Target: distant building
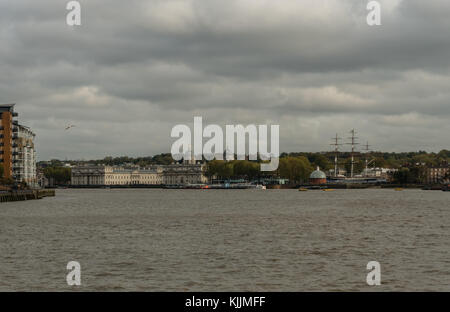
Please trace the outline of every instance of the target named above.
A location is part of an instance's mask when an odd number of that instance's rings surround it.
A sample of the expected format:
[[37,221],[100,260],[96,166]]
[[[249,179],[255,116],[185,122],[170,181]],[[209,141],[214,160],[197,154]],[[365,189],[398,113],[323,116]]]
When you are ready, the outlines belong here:
[[162,184],[162,178],[161,174],[162,172],[160,168],[154,167],[142,169],[126,169],[118,167],[105,167],[105,174],[103,183],[98,184],[111,185],[155,185]]
[[426,168],[425,177],[425,182],[428,184],[446,183],[450,183],[450,166],[445,166],[447,167],[434,167]]
[[42,188],[48,187],[50,186],[50,182],[49,179],[46,178],[42,169],[37,169],[36,180],[37,178],[37,185]]
[[309,180],[310,184],[326,184],[327,182],[326,174],[323,171],[322,172],[318,166],[317,169],[311,173]]
[[336,172],[335,174],[335,169],[332,169],[328,170],[327,175],[329,177],[345,177],[347,173],[347,171],[343,168],[337,168]]
[[76,166],[72,168],[71,185],[76,186],[103,185],[107,186],[118,185],[154,185],[195,184],[207,183],[208,179],[204,174],[206,167],[201,164],[173,164],[171,165],[163,165],[153,166],[146,168],[132,168],[130,169],[121,167],[99,166]]
[[162,166],[163,174],[163,184],[169,185],[180,184],[202,184],[208,182],[208,178],[204,174],[206,169],[206,165],[202,164],[196,164],[192,163],[190,164],[177,164]]
[[390,179],[394,173],[398,171],[398,169],[384,168],[380,168],[376,167],[378,168],[370,168],[364,169],[361,175],[364,177]]

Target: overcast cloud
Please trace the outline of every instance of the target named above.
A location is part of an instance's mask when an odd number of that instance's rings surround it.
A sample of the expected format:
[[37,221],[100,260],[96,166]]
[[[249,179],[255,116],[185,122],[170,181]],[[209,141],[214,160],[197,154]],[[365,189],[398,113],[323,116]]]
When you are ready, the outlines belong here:
[[[66,0],[0,0],[0,103],[16,103],[20,122],[31,127],[35,132],[39,160],[54,158],[85,159],[124,155],[141,156],[171,151],[170,129],[175,125],[193,123],[193,116],[203,116],[205,123],[230,124],[280,124],[280,150],[285,151],[330,151],[330,139],[336,132],[345,137],[351,128],[356,128],[363,143],[368,140],[375,150],[392,151],[438,150],[450,147],[450,0],[382,0],[382,26],[370,27],[366,24],[367,0],[82,0],[82,27],[66,26]],[[76,124],[75,128],[64,130],[67,124]]]

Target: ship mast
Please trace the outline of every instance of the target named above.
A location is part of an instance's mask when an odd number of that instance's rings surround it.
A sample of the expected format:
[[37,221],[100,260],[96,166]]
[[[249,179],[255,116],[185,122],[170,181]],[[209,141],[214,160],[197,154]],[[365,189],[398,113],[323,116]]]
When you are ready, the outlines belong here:
[[336,135],[333,139],[332,137],[333,143],[329,145],[331,145],[335,147],[335,156],[334,163],[335,161],[334,172],[334,176],[337,177],[338,165],[338,160],[339,146],[343,144],[341,144],[339,143],[340,137],[339,138],[337,132]]
[[369,148],[370,146],[368,140],[366,144],[364,147],[366,152],[365,163],[365,176],[367,176],[368,172],[368,162]]
[[354,159],[355,145],[360,144],[356,142],[356,138],[357,139],[359,138],[355,136],[356,134],[355,128],[350,131],[351,135],[351,137],[347,138],[352,140],[348,143],[345,143],[351,145],[352,148],[351,153],[351,173],[350,177],[353,178],[354,174]]

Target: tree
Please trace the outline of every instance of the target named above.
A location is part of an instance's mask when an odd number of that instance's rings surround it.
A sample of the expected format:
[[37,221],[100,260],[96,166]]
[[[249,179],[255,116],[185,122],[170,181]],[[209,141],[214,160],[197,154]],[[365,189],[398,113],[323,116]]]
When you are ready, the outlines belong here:
[[373,162],[373,164],[375,167],[384,168],[389,167],[389,162],[383,158],[381,157],[376,157]]
[[313,170],[313,168],[307,158],[303,156],[297,157],[286,157],[280,159],[279,170],[280,177],[284,178],[289,179],[290,183],[295,183],[302,182],[306,181]]
[[165,153],[163,154],[156,155],[152,158],[152,162],[156,164],[165,165],[169,165],[176,161],[172,158],[172,157],[170,153]]
[[231,178],[233,175],[233,164],[234,163],[221,160],[213,160],[208,163],[208,167],[206,173],[207,176],[211,177],[215,175],[220,178],[227,179]]
[[223,161],[217,160],[213,160],[209,162],[208,161],[207,167],[207,171],[206,169],[205,175],[210,178],[215,175],[217,175],[219,171],[219,167],[220,167]]
[[402,184],[417,183],[422,183],[424,179],[425,175],[424,174],[424,168],[417,166],[416,167],[406,168],[402,168],[395,172],[393,176],[393,182],[396,183]]
[[409,169],[407,168],[402,168],[395,172],[393,176],[393,181],[394,183],[405,184],[407,183],[409,174]]
[[323,155],[320,154],[315,157],[314,164],[315,166],[319,166],[322,170],[327,170],[332,168],[332,165],[328,158]]
[[65,185],[69,183],[71,179],[71,170],[70,168],[62,167],[48,167],[44,169],[44,174],[47,179],[53,179],[55,184],[60,184]]
[[247,180],[251,180],[253,179],[259,175],[260,166],[258,163],[245,160],[237,160],[232,162],[233,164],[233,172],[234,176],[249,179]]

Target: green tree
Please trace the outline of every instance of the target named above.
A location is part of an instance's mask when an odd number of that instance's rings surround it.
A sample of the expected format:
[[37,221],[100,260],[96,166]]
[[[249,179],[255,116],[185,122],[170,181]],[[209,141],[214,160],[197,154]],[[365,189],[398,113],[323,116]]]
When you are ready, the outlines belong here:
[[316,156],[314,160],[314,164],[317,168],[318,165],[322,170],[327,170],[332,168],[333,166],[329,160],[328,158],[321,154],[320,154]]
[[280,159],[279,168],[279,174],[281,178],[289,179],[290,183],[297,183],[306,181],[313,170],[313,168],[307,158],[303,156],[297,157],[285,157]]
[[47,179],[53,179],[54,183],[58,185],[66,185],[70,182],[71,178],[71,170],[70,168],[62,167],[46,167],[48,168],[44,168],[44,174]]
[[393,176],[393,182],[396,183],[402,184],[419,183],[423,183],[425,175],[424,167],[420,167],[416,166],[417,167],[406,168],[402,168],[395,172]]
[[208,163],[207,171],[206,172],[207,176],[211,177],[215,175],[219,178],[226,179],[230,179],[233,175],[233,164],[234,163],[221,160],[213,160]]
[[255,178],[259,175],[260,166],[258,163],[250,161],[244,160],[237,160],[232,162],[233,164],[233,172],[234,176],[251,180]]
[[370,164],[376,167],[383,168],[389,167],[389,162],[382,157],[376,157],[372,163]]

